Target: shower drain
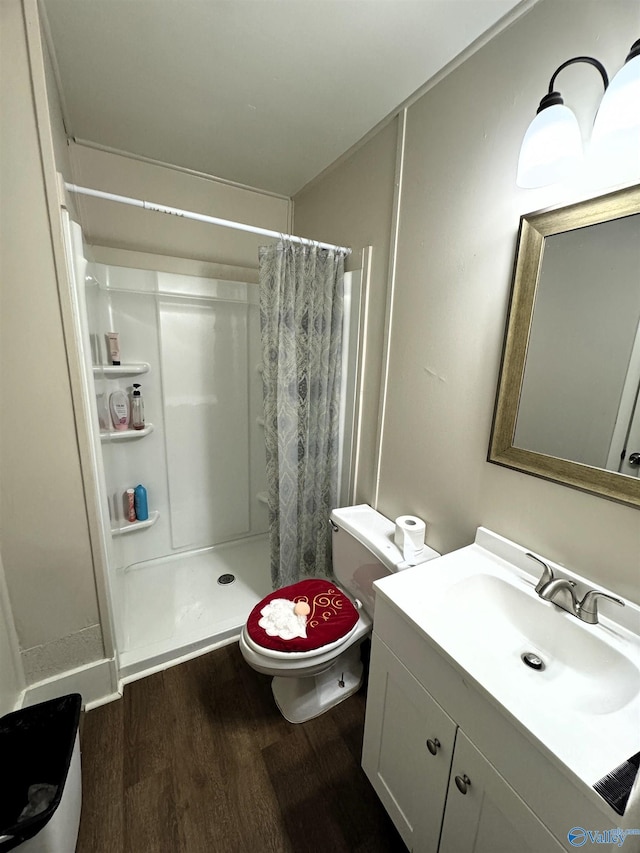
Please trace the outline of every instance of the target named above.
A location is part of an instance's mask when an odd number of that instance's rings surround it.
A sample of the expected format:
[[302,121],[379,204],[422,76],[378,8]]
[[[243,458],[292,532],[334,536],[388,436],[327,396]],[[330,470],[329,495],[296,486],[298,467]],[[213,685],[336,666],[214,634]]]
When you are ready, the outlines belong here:
[[232,583],[236,580],[235,575],[229,573],[224,573],[217,579],[217,583],[221,585],[227,585]]

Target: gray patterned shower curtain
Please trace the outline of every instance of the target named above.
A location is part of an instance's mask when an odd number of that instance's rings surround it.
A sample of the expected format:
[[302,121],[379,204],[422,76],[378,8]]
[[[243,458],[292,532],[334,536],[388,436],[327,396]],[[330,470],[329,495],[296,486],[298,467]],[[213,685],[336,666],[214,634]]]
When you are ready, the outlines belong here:
[[259,254],[261,335],[262,339],[264,406],[272,581],[275,589],[308,576],[329,576],[331,569],[329,514],[338,499],[338,444],[342,341],[344,253],[306,245],[296,245],[284,241],[261,249]]

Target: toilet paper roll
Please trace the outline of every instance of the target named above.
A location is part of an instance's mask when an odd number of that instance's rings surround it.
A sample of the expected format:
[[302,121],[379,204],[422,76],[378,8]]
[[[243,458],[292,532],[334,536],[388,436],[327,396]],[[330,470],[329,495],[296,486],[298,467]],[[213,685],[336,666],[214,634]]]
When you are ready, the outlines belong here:
[[405,515],[396,518],[394,539],[395,543],[402,552],[404,560],[411,565],[417,563],[424,550],[426,529],[426,525],[424,521],[417,517],[409,515]]

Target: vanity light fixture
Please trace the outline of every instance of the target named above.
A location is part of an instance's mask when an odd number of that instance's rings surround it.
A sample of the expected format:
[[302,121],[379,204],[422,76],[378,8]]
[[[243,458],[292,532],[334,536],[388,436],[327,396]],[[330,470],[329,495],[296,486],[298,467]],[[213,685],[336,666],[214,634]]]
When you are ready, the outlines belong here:
[[640,39],[632,45],[624,65],[609,84],[608,75],[603,65],[596,58],[585,56],[574,57],[561,64],[551,77],[548,93],[542,98],[536,116],[527,130],[521,147],[517,176],[517,185],[524,188],[535,188],[550,185],[570,176],[580,164],[583,157],[582,138],[575,114],[565,105],[559,92],[554,90],[555,78],[567,66],[577,63],[588,63],[595,67],[602,76],[605,92],[596,117],[592,137],[592,148],[595,155],[628,161],[633,165],[640,165]]
[[553,89],[557,75],[567,66],[577,63],[587,63],[593,65],[602,75],[605,92],[609,84],[608,76],[604,67],[599,61],[591,57],[579,56],[568,60],[560,65],[551,77],[548,93],[541,100],[536,116],[527,129],[521,148],[517,176],[517,185],[524,188],[535,188],[553,184],[569,176],[577,169],[583,158],[583,150],[581,133],[575,114],[565,105],[560,93]]
[[640,38],[632,46],[623,66],[614,77],[604,95],[595,120],[591,139],[592,147],[602,149],[603,155],[608,150],[618,158],[631,159],[631,163],[637,166],[640,162]]

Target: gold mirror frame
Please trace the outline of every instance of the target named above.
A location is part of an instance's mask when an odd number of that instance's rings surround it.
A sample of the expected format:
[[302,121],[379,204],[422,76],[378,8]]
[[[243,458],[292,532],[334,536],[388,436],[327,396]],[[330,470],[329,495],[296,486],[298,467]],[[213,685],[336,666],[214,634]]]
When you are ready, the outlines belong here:
[[552,210],[529,214],[521,217],[510,302],[489,452],[488,461],[640,508],[640,479],[579,463],[519,448],[513,444],[537,290],[546,237],[640,213],[640,186],[635,186],[592,199]]

